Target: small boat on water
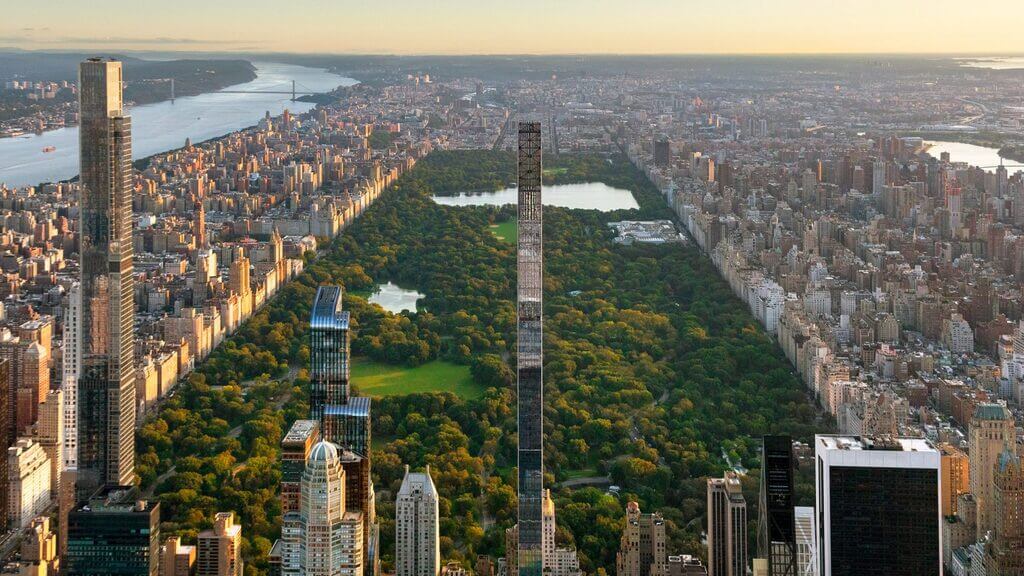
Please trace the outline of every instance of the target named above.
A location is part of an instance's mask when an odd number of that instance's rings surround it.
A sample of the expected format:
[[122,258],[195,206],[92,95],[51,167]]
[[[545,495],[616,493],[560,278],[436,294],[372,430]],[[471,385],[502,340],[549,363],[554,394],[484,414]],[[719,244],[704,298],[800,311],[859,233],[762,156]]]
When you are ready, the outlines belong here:
[[52,152],[56,150],[56,146],[47,146],[42,149],[42,152],[47,153],[48,153]]

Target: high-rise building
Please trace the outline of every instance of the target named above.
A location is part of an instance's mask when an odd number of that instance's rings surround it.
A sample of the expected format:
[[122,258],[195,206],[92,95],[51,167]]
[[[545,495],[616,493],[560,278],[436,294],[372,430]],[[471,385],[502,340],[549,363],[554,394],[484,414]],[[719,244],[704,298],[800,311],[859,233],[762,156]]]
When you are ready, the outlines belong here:
[[282,536],[275,548],[275,563],[280,563],[282,575],[312,576],[362,576],[364,566],[362,512],[345,510],[345,480],[338,447],[327,441],[320,441],[311,450],[301,482],[301,499],[299,511],[286,514],[283,519]]
[[769,576],[797,576],[796,563],[796,543],[794,505],[795,501],[794,466],[792,451],[792,439],[788,436],[764,436],[762,442],[762,457],[758,535],[760,556],[766,559]]
[[796,562],[797,576],[818,576],[817,549],[814,524],[815,516],[813,507],[794,507],[797,560]]
[[318,420],[296,420],[281,442],[281,454],[282,464],[280,485],[282,514],[299,510],[301,487],[301,480],[310,450],[320,440],[319,425]]
[[[7,420],[11,417],[8,404],[10,400],[9,395],[9,389],[11,385],[10,362],[6,359],[0,358],[0,445],[5,455],[13,442],[10,432],[10,427]],[[8,514],[9,490],[9,475],[8,458],[0,458],[0,527],[7,527],[9,519]]]
[[68,549],[65,558],[65,568],[67,576],[159,576],[159,559],[160,525],[159,502],[135,501],[136,493],[134,487],[106,487],[70,513],[68,521]]
[[[558,547],[556,543],[556,515],[554,502],[550,494],[550,490],[545,489],[542,504],[542,557],[545,568],[545,576],[582,576],[577,550],[573,547]],[[518,524],[506,530],[506,574],[518,574]]]
[[970,491],[969,472],[969,460],[966,454],[949,443],[941,443],[936,446],[941,455],[941,472],[940,481],[941,511],[943,516],[951,516],[957,514],[957,501],[959,496]]
[[707,532],[708,554],[708,570],[710,576],[746,576],[748,563],[747,542],[747,509],[739,476],[734,472],[728,471],[723,478],[713,478],[707,480],[707,505],[708,527]]
[[341,460],[348,479],[348,508],[350,512],[360,512],[364,525],[361,531],[364,539],[361,549],[365,556],[367,570],[374,571],[377,564],[377,533],[373,497],[374,492],[370,471],[371,463],[371,398],[351,396],[349,388],[349,313],[342,308],[343,296],[342,288],[337,286],[320,286],[311,309],[310,339],[311,418],[320,421],[320,437],[339,447]]
[[977,406],[968,428],[970,483],[970,490],[974,497],[978,507],[976,519],[977,538],[981,540],[994,524],[994,508],[993,497],[995,469],[1000,455],[1006,447],[1015,445],[1015,428],[1013,416],[1004,405],[985,403]]
[[46,454],[50,462],[51,494],[56,498],[61,492],[61,482],[64,472],[64,455],[63,451],[65,434],[64,425],[64,398],[62,389],[48,391],[43,403],[39,405],[39,417],[36,428],[36,439]]
[[941,572],[939,478],[940,454],[927,440],[884,437],[878,438],[818,435],[815,440],[818,549],[819,572],[821,576],[938,576]]
[[235,514],[231,512],[218,512],[215,516],[213,528],[199,533],[197,540],[196,576],[241,576],[243,572],[243,563],[241,555],[242,533],[240,525],[235,522]]
[[626,508],[626,524],[620,540],[620,548],[616,558],[617,576],[664,576],[667,559],[665,522],[660,513],[642,513],[637,502],[630,501]]
[[182,545],[180,537],[176,536],[171,536],[166,539],[164,544],[161,548],[160,572],[160,576],[191,576],[195,573],[196,553],[196,546],[190,546]]
[[429,465],[424,473],[410,473],[407,465],[404,477],[397,496],[396,505],[395,569],[397,576],[438,576],[441,568],[440,560],[438,495],[431,477]]
[[659,139],[654,141],[654,155],[655,165],[659,167],[668,167],[671,163],[671,149],[670,142],[665,139]]
[[320,286],[317,290],[310,315],[310,378],[311,382],[310,399],[312,418],[320,420],[323,416],[325,406],[347,403],[349,396],[349,312],[342,309],[342,288],[338,286]]
[[134,275],[133,271],[131,130],[130,119],[122,110],[122,67],[120,62],[93,58],[81,63],[79,81],[81,198],[79,204],[81,315],[79,335],[81,362],[77,393],[78,405],[78,478],[80,493],[87,494],[102,486],[126,486],[134,481],[135,380],[134,367]]
[[22,438],[13,446],[8,449],[9,488],[8,507],[9,526],[13,529],[22,529],[28,526],[35,517],[45,512],[50,503],[51,472],[49,458],[41,445],[30,438]]
[[517,316],[518,338],[517,353],[518,423],[518,575],[523,576],[541,576],[544,570],[542,549],[543,477],[543,367],[542,299],[543,278],[542,237],[542,195],[541,122],[520,122],[518,128],[518,193]]
[[984,575],[989,576],[1007,576],[1024,574],[1024,473],[1019,456],[1010,450],[1006,450],[1000,456],[994,480],[993,501],[994,505],[993,536],[985,549]]

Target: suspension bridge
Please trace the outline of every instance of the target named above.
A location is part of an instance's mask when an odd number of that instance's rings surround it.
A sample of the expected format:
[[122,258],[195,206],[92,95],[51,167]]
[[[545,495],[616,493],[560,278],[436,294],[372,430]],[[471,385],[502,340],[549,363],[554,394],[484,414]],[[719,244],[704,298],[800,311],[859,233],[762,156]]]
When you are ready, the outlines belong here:
[[[290,101],[295,101],[299,95],[313,95],[327,93],[324,91],[318,91],[310,89],[292,80],[289,88],[288,84],[280,84],[269,87],[265,89],[256,89],[248,90],[228,88],[214,91],[217,93],[236,94],[276,94],[291,95]],[[170,99],[172,103],[175,99],[175,83],[173,78],[164,78],[160,79],[153,79],[137,80],[133,82],[142,83],[169,83]]]

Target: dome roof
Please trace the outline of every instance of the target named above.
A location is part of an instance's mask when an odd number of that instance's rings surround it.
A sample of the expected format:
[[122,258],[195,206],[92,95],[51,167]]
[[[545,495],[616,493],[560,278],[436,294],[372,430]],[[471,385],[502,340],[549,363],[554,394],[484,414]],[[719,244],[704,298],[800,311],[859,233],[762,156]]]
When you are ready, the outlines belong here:
[[316,461],[320,462],[335,461],[338,459],[338,448],[333,444],[327,441],[322,440],[315,445],[311,450],[309,456],[309,461]]

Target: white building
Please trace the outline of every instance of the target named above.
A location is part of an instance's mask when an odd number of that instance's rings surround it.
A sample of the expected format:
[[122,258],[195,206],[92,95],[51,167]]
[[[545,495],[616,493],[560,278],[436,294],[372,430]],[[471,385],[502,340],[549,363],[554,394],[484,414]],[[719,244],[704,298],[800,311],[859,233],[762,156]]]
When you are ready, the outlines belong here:
[[27,527],[35,517],[42,514],[50,503],[51,472],[49,459],[41,445],[30,438],[21,438],[8,452],[9,496],[8,508],[10,528],[19,530]]
[[815,518],[814,507],[794,507],[796,536],[797,568],[796,576],[818,576],[817,545],[814,524]]
[[81,362],[81,350],[79,344],[81,317],[81,285],[76,282],[70,288],[62,343],[63,351],[61,386],[64,392],[63,400],[64,404],[64,468],[68,470],[77,470],[78,440],[77,396],[78,378]]
[[942,575],[940,481],[940,452],[926,439],[907,438],[818,435],[815,440],[817,501],[815,526],[820,576],[832,576],[834,567],[846,574],[872,573]]
[[951,352],[958,353],[973,352],[974,348],[974,337],[973,332],[968,322],[959,314],[952,314],[950,318],[944,320],[942,334],[943,342]]
[[406,465],[405,474],[396,501],[396,512],[395,567],[397,576],[437,576],[441,570],[439,542],[439,523],[438,496],[430,474],[429,465],[424,473],[411,473]]

